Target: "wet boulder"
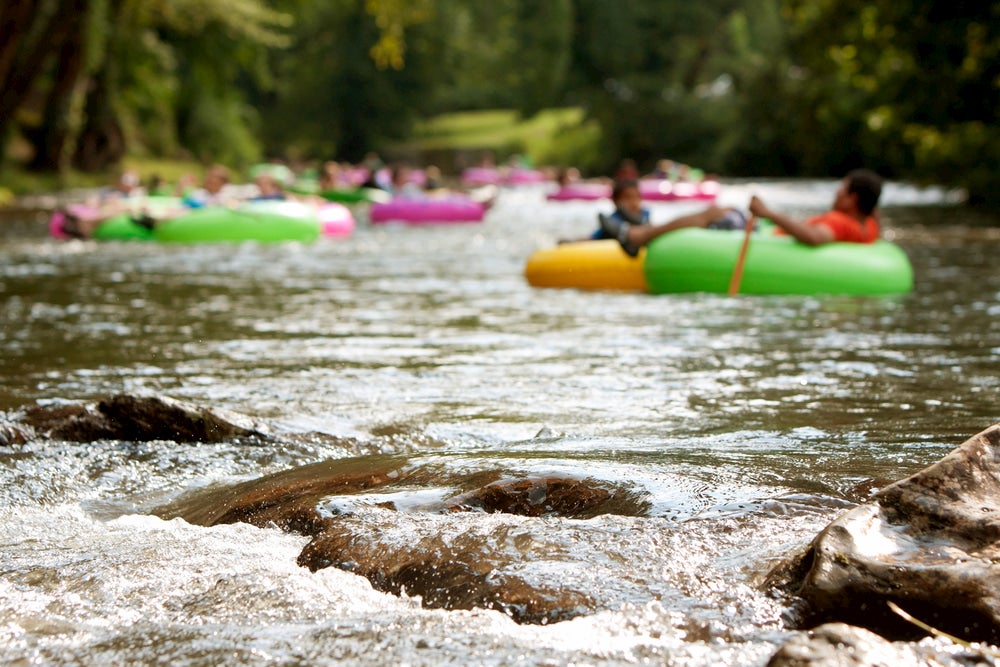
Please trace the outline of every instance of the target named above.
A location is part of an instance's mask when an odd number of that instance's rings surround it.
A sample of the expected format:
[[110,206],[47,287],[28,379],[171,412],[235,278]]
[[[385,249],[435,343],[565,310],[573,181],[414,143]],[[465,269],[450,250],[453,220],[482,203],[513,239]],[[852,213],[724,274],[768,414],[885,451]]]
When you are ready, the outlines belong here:
[[71,404],[33,406],[24,411],[23,423],[38,437],[80,442],[91,442],[104,439],[137,442],[160,440],[213,443],[242,438],[264,439],[268,437],[263,429],[246,417],[201,407],[166,397],[119,394],[100,401],[94,406]]
[[891,639],[914,639],[926,633],[890,608],[889,601],[928,626],[969,641],[1000,642],[1000,424],[974,436],[937,463],[874,494],[871,500],[836,519],[816,537],[805,553],[772,572],[769,583],[799,598],[790,618],[795,626],[805,628],[821,623],[839,621],[865,627]]
[[382,457],[378,459],[360,458],[330,460],[295,468],[238,484],[201,490],[158,509],[155,514],[164,519],[182,518],[192,524],[208,526],[242,522],[261,527],[273,527],[312,536],[329,527],[332,517],[320,509],[323,500],[333,495],[349,495],[377,489],[406,477],[400,470],[406,460],[399,457]]

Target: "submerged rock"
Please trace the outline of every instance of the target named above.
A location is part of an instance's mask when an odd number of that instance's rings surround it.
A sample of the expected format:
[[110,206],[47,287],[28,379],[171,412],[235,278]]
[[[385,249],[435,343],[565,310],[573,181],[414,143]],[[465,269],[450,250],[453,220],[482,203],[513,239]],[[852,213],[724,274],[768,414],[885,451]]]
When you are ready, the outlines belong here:
[[[483,534],[471,531],[444,541],[437,535],[425,536],[401,548],[378,535],[370,535],[354,526],[336,522],[318,534],[303,550],[297,562],[313,571],[333,566],[366,577],[375,589],[399,595],[420,596],[423,606],[451,610],[481,608],[502,611],[518,623],[546,623],[564,620],[593,611],[593,601],[586,593],[559,586],[557,580],[546,584],[530,583],[517,573],[507,569],[525,557],[517,549],[532,549],[524,540],[510,534],[505,526]],[[538,559],[543,554],[530,554]]]
[[[324,461],[237,485],[197,492],[155,512],[163,519],[182,518],[192,523],[209,526],[239,521],[301,533],[313,538],[300,555],[297,562],[313,571],[332,566],[366,577],[377,590],[421,597],[424,606],[451,609],[489,608],[503,611],[519,622],[544,623],[567,619],[593,610],[594,604],[588,592],[569,589],[556,582],[528,581],[521,573],[525,565],[552,557],[553,550],[522,534],[514,535],[505,525],[468,532],[443,540],[437,529],[401,547],[367,522],[337,508],[367,506],[366,514],[398,510],[391,498],[418,494],[421,486],[441,487],[439,473],[411,465],[407,458],[386,456]],[[435,515],[463,512],[501,513],[534,517],[589,517],[618,510],[639,512],[646,507],[635,493],[586,479],[547,477],[484,481],[482,473],[475,473],[470,480],[449,480],[452,484],[479,483],[477,488],[439,501],[407,504],[408,514],[391,514],[390,524],[399,524],[403,516],[420,516],[439,523]]]
[[0,446],[7,447],[26,444],[34,435],[33,431],[23,426],[0,419]]
[[771,573],[769,584],[797,596],[800,602],[793,610],[792,624],[803,629],[822,622],[840,621],[864,627],[892,639],[914,639],[926,633],[888,608],[890,601],[927,625],[968,641],[1000,642],[1000,425],[995,425],[965,442],[939,462],[874,494],[871,500],[836,519],[816,537],[805,553]]
[[558,516],[568,518],[589,518],[602,514],[613,513],[631,515],[641,514],[648,509],[648,503],[627,492],[598,486],[586,480],[567,478],[530,478],[495,482],[450,499],[443,506],[454,511],[477,510],[492,513],[498,512],[526,516]]
[[963,649],[960,655],[940,655],[929,648],[920,648],[913,644],[900,645],[894,644],[868,630],[840,623],[829,623],[794,637],[780,648],[767,663],[767,667],[885,667],[891,665],[907,665],[911,667],[938,667],[944,664],[991,664],[988,655],[976,649]]

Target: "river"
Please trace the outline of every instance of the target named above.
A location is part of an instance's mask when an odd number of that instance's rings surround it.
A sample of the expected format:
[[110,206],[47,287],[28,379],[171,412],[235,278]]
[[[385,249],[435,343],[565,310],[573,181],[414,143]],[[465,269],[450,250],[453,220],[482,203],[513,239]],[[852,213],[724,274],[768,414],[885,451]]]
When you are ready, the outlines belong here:
[[[956,206],[949,192],[892,183],[883,196],[883,229],[911,257],[917,282],[912,294],[892,298],[672,296],[532,289],[521,276],[529,252],[590,231],[601,203],[545,203],[541,187],[504,190],[483,224],[421,227],[361,225],[351,238],[304,245],[178,245],[60,242],[45,237],[45,220],[26,214],[0,224],[0,409],[13,419],[25,404],[89,401],[115,393],[158,394],[249,415],[285,431],[342,436],[276,448],[234,443],[37,442],[0,449],[0,661],[5,664],[710,665],[761,665],[795,632],[784,627],[782,603],[758,588],[764,574],[874,487],[919,471],[997,420],[1000,346],[1000,217]],[[546,625],[518,624],[498,611],[425,609],[417,598],[376,592],[367,579],[333,567],[313,573],[295,563],[307,537],[239,524],[207,528],[153,516],[156,507],[198,489],[343,457],[400,458],[425,473],[425,487],[394,491],[398,513],[381,508],[386,496],[344,498],[360,528],[401,549],[472,534],[488,543],[510,539],[534,555],[518,566],[523,578],[590,590],[596,607],[570,620]],[[643,511],[582,520],[406,511],[482,472],[498,478],[551,474],[585,477],[627,486],[643,499]],[[833,181],[724,182],[721,204],[744,204],[754,192],[776,207],[804,215],[827,208],[837,186]],[[688,204],[653,205],[657,222],[693,209]]]

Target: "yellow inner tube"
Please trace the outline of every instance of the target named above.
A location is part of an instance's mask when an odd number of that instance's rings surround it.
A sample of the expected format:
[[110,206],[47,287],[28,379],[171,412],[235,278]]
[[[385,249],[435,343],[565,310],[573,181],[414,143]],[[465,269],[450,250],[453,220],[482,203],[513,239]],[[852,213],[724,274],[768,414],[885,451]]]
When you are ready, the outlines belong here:
[[627,255],[616,240],[601,240],[564,243],[557,246],[536,251],[529,257],[525,269],[525,276],[529,284],[535,287],[560,287],[598,290],[649,291],[643,269],[645,249],[641,249],[638,257],[633,258]]

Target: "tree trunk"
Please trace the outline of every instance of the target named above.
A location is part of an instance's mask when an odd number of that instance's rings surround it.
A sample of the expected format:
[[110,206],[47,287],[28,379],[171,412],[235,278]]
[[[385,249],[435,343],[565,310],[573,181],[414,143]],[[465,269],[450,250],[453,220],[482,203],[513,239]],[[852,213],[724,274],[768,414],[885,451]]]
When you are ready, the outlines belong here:
[[126,146],[123,128],[114,110],[111,96],[114,64],[109,59],[95,75],[87,95],[85,106],[85,122],[78,139],[73,161],[74,166],[84,171],[93,172],[102,171],[119,162],[125,156]]
[[[14,0],[12,5],[5,2],[0,10],[0,17],[3,21],[3,30],[0,34],[0,157],[4,154],[9,133],[15,123],[15,115],[26,99],[45,67],[50,53],[61,48],[63,42],[70,37],[73,26],[80,24],[73,18],[82,16],[88,11],[89,0],[59,0],[51,13],[43,11],[42,3],[29,0]],[[34,40],[25,41],[31,35],[38,35]]]
[[127,39],[129,33],[122,24],[124,20],[125,4],[124,0],[110,0],[107,10],[110,28],[109,40],[104,57],[98,70],[94,75],[86,96],[84,108],[84,123],[77,140],[72,162],[74,166],[84,171],[95,172],[105,170],[121,161],[127,152],[126,139],[116,106],[116,100],[120,83],[119,69],[121,58],[120,40]]
[[69,19],[76,24],[71,26],[69,35],[60,48],[53,83],[43,111],[43,120],[41,126],[25,131],[25,135],[35,148],[35,154],[28,168],[38,171],[62,171],[65,166],[66,146],[70,138],[72,122],[71,118],[73,98],[84,68],[86,42],[84,16],[76,15]]
[[0,34],[0,81],[7,83],[16,54],[28,32],[29,25],[37,16],[37,3],[33,0],[12,0],[0,5],[0,24],[5,28]]

